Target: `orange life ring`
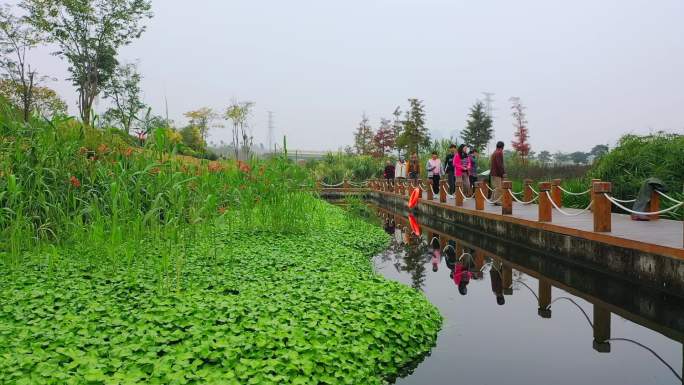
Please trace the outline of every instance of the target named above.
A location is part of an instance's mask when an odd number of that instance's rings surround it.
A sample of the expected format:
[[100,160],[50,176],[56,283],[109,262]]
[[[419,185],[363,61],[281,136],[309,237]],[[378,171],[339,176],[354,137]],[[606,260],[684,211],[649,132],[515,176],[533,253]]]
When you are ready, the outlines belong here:
[[421,231],[420,226],[417,221],[413,214],[409,214],[409,220],[410,226],[414,234],[418,236],[421,236]]
[[411,208],[415,207],[418,203],[421,193],[421,192],[420,188],[415,188],[412,192],[409,199],[408,203],[408,207]]

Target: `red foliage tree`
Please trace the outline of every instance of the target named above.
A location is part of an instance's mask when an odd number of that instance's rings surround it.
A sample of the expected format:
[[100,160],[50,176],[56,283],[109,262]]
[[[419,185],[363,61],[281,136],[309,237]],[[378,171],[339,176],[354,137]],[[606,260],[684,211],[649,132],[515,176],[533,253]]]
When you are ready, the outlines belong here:
[[515,131],[514,134],[515,138],[512,142],[512,146],[521,158],[524,162],[525,161],[531,149],[529,142],[529,132],[527,126],[528,122],[526,119],[525,108],[522,104],[520,98],[516,97],[511,98],[513,114]]
[[375,152],[376,157],[383,157],[391,152],[395,145],[396,140],[396,136],[390,120],[386,119],[381,119],[380,125],[377,132],[374,136],[373,141]]

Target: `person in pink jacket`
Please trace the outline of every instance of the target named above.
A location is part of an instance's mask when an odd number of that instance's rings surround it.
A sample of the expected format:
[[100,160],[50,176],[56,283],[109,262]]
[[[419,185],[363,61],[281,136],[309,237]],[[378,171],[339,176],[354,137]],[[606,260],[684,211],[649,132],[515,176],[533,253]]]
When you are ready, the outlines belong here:
[[472,196],[472,191],[470,183],[470,174],[472,167],[471,161],[467,153],[467,147],[465,144],[461,144],[458,149],[453,159],[453,164],[455,172],[455,176],[458,181],[459,177],[463,184],[463,193],[468,197]]

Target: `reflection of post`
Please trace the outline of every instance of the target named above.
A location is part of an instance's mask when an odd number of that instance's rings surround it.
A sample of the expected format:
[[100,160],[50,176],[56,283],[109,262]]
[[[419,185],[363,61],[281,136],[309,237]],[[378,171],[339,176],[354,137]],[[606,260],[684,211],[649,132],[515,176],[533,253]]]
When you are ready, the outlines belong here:
[[595,304],[593,306],[593,347],[597,352],[604,353],[610,353],[610,345],[609,341],[611,332],[611,312],[605,308]]
[[456,240],[455,253],[456,251],[456,258],[460,258],[464,251],[462,242]]
[[482,269],[484,265],[485,259],[485,255],[483,250],[481,249],[476,249],[475,251],[474,262],[476,270],[475,275],[476,279],[481,279],[483,278]]
[[543,318],[551,318],[551,310],[549,307],[551,303],[551,285],[549,281],[543,279],[539,279],[538,284],[538,294],[539,298],[538,303],[538,315]]
[[512,268],[509,264],[504,264],[502,268],[503,272],[502,276],[503,292],[506,295],[511,295],[513,294],[512,283]]

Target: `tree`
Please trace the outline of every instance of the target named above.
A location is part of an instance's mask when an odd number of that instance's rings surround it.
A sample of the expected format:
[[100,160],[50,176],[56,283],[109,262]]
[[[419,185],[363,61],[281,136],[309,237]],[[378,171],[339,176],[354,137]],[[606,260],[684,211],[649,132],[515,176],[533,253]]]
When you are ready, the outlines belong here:
[[401,116],[402,112],[398,105],[393,112],[392,128],[395,141],[394,148],[400,153],[397,155],[401,155],[400,149],[397,145],[397,140],[401,134],[403,129],[403,125],[401,120]]
[[126,133],[130,133],[131,127],[139,112],[145,108],[145,104],[141,100],[141,95],[140,84],[141,76],[137,71],[136,64],[128,64],[117,67],[112,75],[104,86],[104,97],[112,100],[115,106],[106,112],[111,121],[117,122]]
[[570,156],[567,154],[563,153],[559,151],[560,152],[556,152],[553,156],[555,163],[560,164],[567,162],[570,160]]
[[548,151],[545,150],[540,152],[537,158],[543,164],[547,164],[551,162],[552,158],[551,153]]
[[203,152],[205,149],[206,145],[200,131],[198,127],[189,125],[181,129],[180,134],[181,134],[182,142],[193,150]]
[[591,149],[590,154],[598,158],[599,157],[609,152],[609,146],[600,144],[595,146]]
[[24,121],[28,121],[31,113],[35,108],[35,90],[39,81],[37,73],[28,62],[28,53],[41,42],[42,38],[37,30],[13,14],[9,5],[0,7],[0,71],[0,77],[11,84],[13,99],[13,103],[22,110]]
[[569,154],[569,158],[576,164],[586,164],[588,160],[588,158],[590,154],[584,152],[578,151]]
[[481,101],[477,101],[470,109],[469,118],[465,129],[461,133],[461,137],[464,142],[479,150],[483,150],[492,138],[493,133],[492,120],[485,110],[485,106]]
[[69,64],[70,79],[79,92],[78,102],[81,118],[86,125],[91,125],[92,107],[95,99],[113,74],[117,65],[116,55],[119,48],[128,45],[146,30],[141,21],[151,17],[151,2],[147,0],[23,0],[22,7],[28,11],[27,19],[35,27],[48,35],[49,40],[56,43],[60,49],[54,53],[65,58]]
[[210,128],[212,127],[212,123],[217,119],[218,119],[219,115],[213,111],[213,109],[207,107],[203,107],[196,110],[187,112],[183,115],[189,119],[189,124],[194,127],[197,127],[204,142],[206,142]]
[[[241,102],[234,100],[228,107],[225,114],[226,119],[231,121],[233,126],[232,131],[232,143],[235,153],[235,159],[239,159],[241,147],[246,157],[249,153],[253,137],[248,134],[248,122],[254,103],[252,102]],[[240,144],[240,139],[242,139],[242,144]]]
[[517,152],[524,163],[531,148],[529,141],[529,134],[527,126],[528,122],[526,119],[525,109],[519,97],[513,97],[509,99],[512,103],[512,106],[514,122],[515,132],[514,131],[515,140],[512,141],[512,146]]
[[374,134],[372,128],[369,123],[369,119],[364,112],[354,135],[354,145],[357,154],[364,155],[368,155],[372,154],[373,150],[373,144]]
[[[67,103],[59,97],[55,91],[47,87],[33,85],[30,98],[31,102],[28,110],[30,115],[31,113],[48,118],[58,115],[67,113]],[[0,95],[25,113],[26,110],[22,108],[25,96],[24,92],[25,88],[22,84],[8,79],[0,80]]]
[[425,126],[425,116],[423,102],[415,98],[408,99],[410,105],[408,110],[405,114],[405,118],[403,122],[403,128],[401,133],[397,139],[397,144],[399,148],[412,152],[417,152],[422,148],[426,148],[430,146],[430,138],[428,129]]
[[395,145],[396,140],[393,128],[390,120],[382,118],[380,122],[380,125],[373,139],[373,146],[376,152],[379,157],[383,157],[391,152]]

